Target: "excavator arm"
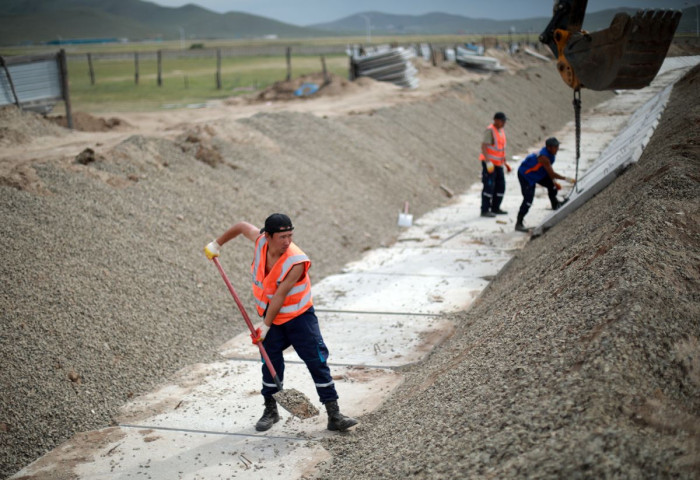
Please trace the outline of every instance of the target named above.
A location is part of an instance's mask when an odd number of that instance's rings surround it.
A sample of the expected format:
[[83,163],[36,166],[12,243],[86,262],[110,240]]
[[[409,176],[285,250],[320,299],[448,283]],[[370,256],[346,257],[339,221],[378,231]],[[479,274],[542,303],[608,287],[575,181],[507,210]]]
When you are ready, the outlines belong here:
[[642,10],[631,16],[621,12],[614,17],[609,28],[591,33],[581,30],[588,0],[555,0],[552,19],[540,36],[540,41],[549,47],[557,60],[557,68],[564,81],[575,90],[586,88],[593,90],[636,89],[646,87],[656,75],[664,60],[681,16],[681,12],[672,10]]

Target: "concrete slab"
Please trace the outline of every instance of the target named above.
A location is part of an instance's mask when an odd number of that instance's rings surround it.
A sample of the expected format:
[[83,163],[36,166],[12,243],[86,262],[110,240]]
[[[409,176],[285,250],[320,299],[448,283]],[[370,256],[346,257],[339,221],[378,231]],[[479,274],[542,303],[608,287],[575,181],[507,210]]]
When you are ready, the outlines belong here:
[[[453,323],[434,316],[400,315],[381,313],[364,313],[325,311],[317,310],[319,324],[324,336],[324,340],[330,351],[328,362],[334,369],[336,365],[348,365],[378,367],[395,367],[420,361],[437,345],[453,332],[454,327]],[[260,357],[257,349],[253,348],[247,335],[240,335],[235,337],[221,347],[221,352],[226,358],[256,360]],[[287,364],[301,364],[302,361],[291,347],[283,353]]]
[[[90,463],[81,463],[75,471],[79,477],[94,480],[106,480],[139,478],[198,479],[205,480],[217,478],[260,479],[263,471],[265,476],[274,475],[283,479],[287,471],[310,472],[317,463],[330,457],[328,452],[317,443],[293,439],[270,439],[211,433],[172,431],[147,428],[131,428],[126,432],[126,436],[113,446],[109,445],[101,450]],[[142,455],[145,448],[149,451],[147,456]]]
[[[117,419],[120,425],[147,428],[255,436],[321,438],[328,434],[325,414],[302,421],[281,410],[282,421],[268,432],[256,432],[254,426],[263,409],[263,402],[260,394],[262,362],[256,361],[227,361],[217,363],[195,365],[181,371],[175,381],[152,392],[133,400],[123,407]],[[402,377],[391,370],[350,366],[337,366],[331,369],[344,412],[351,416],[359,416],[376,408],[388,393],[400,383]],[[288,365],[284,373],[283,386],[301,391],[318,407],[322,407],[318,399],[314,384],[305,366],[297,363]]]
[[[510,256],[501,252],[496,252],[497,259],[490,253],[480,252],[480,247],[484,244],[473,242],[474,228],[444,240],[441,248],[420,248],[398,245],[394,248],[374,251],[364,256],[362,261],[349,264],[345,267],[344,273],[360,273],[394,275],[411,275],[429,277],[481,277],[488,274],[481,271],[492,272],[491,264],[500,260],[507,260]],[[460,249],[450,245],[460,243],[453,240],[457,235],[463,239],[468,239]]]
[[[436,314],[465,310],[489,282],[484,278],[433,277],[414,275],[400,275],[348,273],[328,277],[315,289],[314,298],[315,303],[319,308],[350,312],[421,314]],[[492,272],[496,273],[501,265],[494,262]]]
[[[262,469],[265,475],[298,478],[329,455],[317,442],[321,439],[334,434],[326,429],[327,415],[323,414],[303,421],[280,409],[281,421],[266,432],[255,432],[254,425],[262,412],[262,401],[259,391],[261,362],[229,362],[194,365],[180,371],[173,382],[131,401],[122,408],[117,419],[119,426],[78,435],[17,474],[34,478],[60,478],[60,472],[86,479],[140,478],[191,479],[230,478],[260,478]],[[357,417],[372,411],[401,383],[403,377],[390,370],[350,366],[333,368],[334,379],[344,414]],[[304,365],[289,365],[285,373],[285,386],[298,389],[320,407],[314,385]]]
[[303,439],[255,437],[214,432],[191,432],[141,427],[112,427],[77,435],[17,474],[16,478],[55,479],[76,478],[95,480],[116,480],[140,478],[162,479],[205,480],[218,478],[257,479],[270,475],[285,479],[288,472],[297,472],[302,476],[308,473],[320,462],[329,457],[329,453],[316,442]]

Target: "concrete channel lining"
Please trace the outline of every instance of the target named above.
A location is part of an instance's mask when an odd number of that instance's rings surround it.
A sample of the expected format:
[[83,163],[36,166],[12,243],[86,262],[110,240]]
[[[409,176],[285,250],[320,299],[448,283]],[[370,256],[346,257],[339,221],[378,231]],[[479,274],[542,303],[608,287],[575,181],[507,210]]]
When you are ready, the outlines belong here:
[[[397,368],[420,360],[455,328],[445,313],[466,309],[505,265],[512,254],[526,243],[527,236],[513,230],[513,217],[521,198],[516,194],[505,195],[504,204],[511,214],[497,219],[479,218],[479,184],[453,203],[417,219],[390,248],[370,252],[360,261],[347,265],[342,275],[330,276],[313,286],[324,338],[331,349],[330,365],[345,415],[358,416],[374,411],[402,383],[403,377]],[[261,478],[304,478],[312,474],[316,465],[330,457],[319,441],[337,433],[326,431],[326,414],[302,421],[281,410],[281,421],[265,433],[255,431],[254,424],[261,411],[260,371],[263,367],[247,335],[241,334],[221,347],[223,361],[189,366],[156,390],[134,399],[120,409],[116,426],[78,434],[17,473],[13,478],[56,478],[105,479],[150,478],[158,479]],[[295,388],[317,403],[316,389],[303,363],[292,350],[286,352],[285,388]],[[635,117],[626,123],[636,127],[624,141],[600,135],[595,140],[612,142],[600,151],[610,156],[626,157],[616,145],[630,141],[645,142],[649,135],[637,135],[636,125],[645,123]],[[663,103],[619,98],[619,103],[628,102],[623,111],[633,105],[648,118]],[[533,204],[532,218],[545,218],[545,203]],[[562,155],[563,173],[572,168],[570,159]],[[594,169],[586,169],[585,178],[595,179]],[[584,192],[592,190],[594,181]]]

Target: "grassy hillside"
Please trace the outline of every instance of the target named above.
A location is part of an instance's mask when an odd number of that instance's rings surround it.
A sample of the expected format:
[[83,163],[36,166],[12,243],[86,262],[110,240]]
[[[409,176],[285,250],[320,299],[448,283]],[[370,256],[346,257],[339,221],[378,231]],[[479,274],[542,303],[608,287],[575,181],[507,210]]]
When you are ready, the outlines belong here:
[[[530,36],[533,40],[546,26],[551,18],[545,17],[499,21],[480,18],[473,18],[436,12],[422,15],[394,15],[373,11],[355,14],[332,22],[301,27],[254,15],[238,12],[218,13],[190,4],[175,9],[140,0],[3,0],[0,4],[0,18],[3,26],[0,30],[0,45],[34,44],[57,40],[103,38],[125,38],[131,41],[152,40],[179,40],[182,34],[189,41],[199,41],[207,39],[253,39],[272,35],[281,38],[317,38],[331,35],[338,36],[365,35],[367,28],[366,18],[370,20],[372,36],[388,35],[401,36],[506,34],[513,32]],[[625,8],[588,13],[583,27],[591,31],[607,28],[616,12],[635,13],[635,9]],[[686,9],[678,31],[695,33],[697,27],[695,7]]]
[[192,5],[175,8],[162,7],[155,4],[138,0],[7,0],[0,3],[0,15],[3,25],[0,35],[0,45],[10,45],[24,43],[38,43],[60,39],[74,39],[123,37],[130,40],[159,39],[168,40],[179,39],[182,32],[188,39],[219,38],[250,38],[274,35],[281,37],[314,37],[328,34],[309,28],[300,27],[253,15],[236,12],[220,14]]

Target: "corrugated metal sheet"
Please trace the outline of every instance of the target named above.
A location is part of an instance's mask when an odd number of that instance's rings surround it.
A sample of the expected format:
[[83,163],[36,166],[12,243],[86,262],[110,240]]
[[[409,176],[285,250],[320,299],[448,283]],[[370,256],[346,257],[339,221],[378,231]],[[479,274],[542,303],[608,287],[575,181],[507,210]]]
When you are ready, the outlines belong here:
[[[61,76],[58,61],[56,57],[49,59],[12,64],[8,61],[7,69],[9,73],[20,104],[50,103],[62,100]],[[15,104],[15,99],[4,67],[0,72],[0,105]]]

